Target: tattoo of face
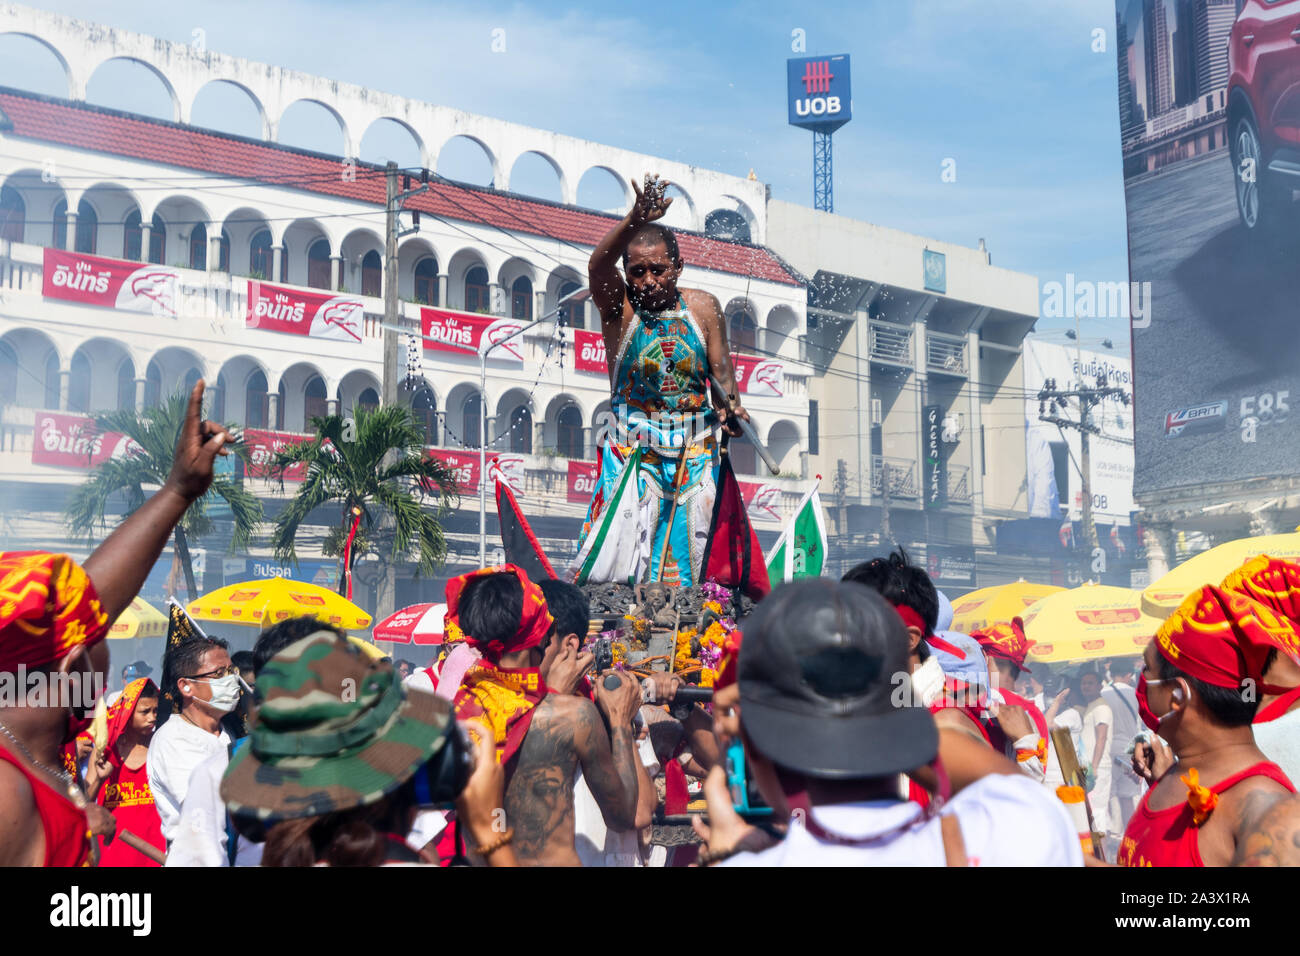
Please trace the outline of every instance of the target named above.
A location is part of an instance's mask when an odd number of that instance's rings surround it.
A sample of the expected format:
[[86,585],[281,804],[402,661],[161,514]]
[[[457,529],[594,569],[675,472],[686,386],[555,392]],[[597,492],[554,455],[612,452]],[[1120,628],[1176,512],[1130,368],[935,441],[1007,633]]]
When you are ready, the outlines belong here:
[[521,747],[517,764],[508,786],[506,796],[507,817],[515,831],[515,852],[521,859],[532,859],[540,856],[567,822],[571,830],[573,810],[573,775],[576,758],[573,748],[573,731],[569,721],[544,711],[545,702],[539,709]]

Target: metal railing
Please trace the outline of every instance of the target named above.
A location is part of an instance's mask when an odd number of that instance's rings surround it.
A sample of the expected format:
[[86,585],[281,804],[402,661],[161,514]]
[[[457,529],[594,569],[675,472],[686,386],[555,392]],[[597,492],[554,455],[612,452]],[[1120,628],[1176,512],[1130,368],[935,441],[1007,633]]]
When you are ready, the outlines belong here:
[[911,327],[872,319],[869,323],[869,342],[868,349],[870,359],[909,367],[913,365],[911,342]]
[[886,473],[888,473],[890,497],[916,498],[918,494],[916,479],[916,464],[914,460],[880,456],[872,456],[872,494],[878,496],[884,494]]
[[949,374],[963,376],[967,374],[966,351],[966,341],[960,337],[931,332],[926,335],[926,361],[928,370]]
[[973,495],[970,487],[969,476],[970,470],[968,466],[951,464],[947,464],[947,482],[948,488],[947,493],[949,502],[968,503],[972,501]]

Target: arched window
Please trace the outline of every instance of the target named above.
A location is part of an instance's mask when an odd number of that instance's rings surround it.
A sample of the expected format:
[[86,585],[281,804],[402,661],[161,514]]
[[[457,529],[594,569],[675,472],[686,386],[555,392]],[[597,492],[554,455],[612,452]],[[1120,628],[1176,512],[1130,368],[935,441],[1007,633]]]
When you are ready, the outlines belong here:
[[25,202],[17,190],[11,187],[0,187],[0,241],[7,240],[14,242],[23,242],[25,227]]
[[79,351],[73,355],[69,380],[68,401],[68,410],[77,412],[90,413],[91,387],[91,367],[89,359],[83,352]]
[[382,267],[381,256],[377,251],[371,250],[363,257],[361,265],[361,295],[378,297],[382,295]]
[[580,409],[574,404],[568,404],[560,411],[557,420],[557,450],[562,457],[573,459],[580,459],[584,457],[583,438],[583,423]]
[[465,278],[465,311],[486,313],[490,312],[490,294],[488,286],[489,279],[486,269],[482,267],[475,267],[467,271]]
[[0,341],[0,404],[7,405],[16,405],[18,390],[18,360],[16,350],[6,342]]
[[206,270],[207,252],[207,233],[206,226],[201,223],[195,223],[191,229],[189,241],[189,268],[201,271]]
[[267,380],[265,374],[258,370],[253,373],[247,381],[245,392],[245,423],[247,427],[258,428],[266,428],[268,424],[268,415],[269,409]]
[[728,210],[716,210],[708,214],[705,221],[705,234],[711,237],[725,240],[745,242],[751,242],[751,235],[748,223],[742,214]]
[[120,363],[117,371],[116,406],[118,410],[132,411],[136,409],[135,396],[134,367],[131,359],[126,358]]
[[[357,401],[357,407],[366,409],[368,411],[373,411],[377,409],[380,403],[378,394],[374,388],[366,388],[359,395]],[[436,410],[436,402],[434,407]]]
[[531,320],[533,316],[533,290],[531,281],[526,277],[521,276],[514,281],[511,288],[512,304],[511,314],[513,318],[523,320]]
[[250,259],[249,266],[251,278],[262,281],[276,281],[272,273],[273,259],[271,234],[269,229],[264,229],[257,232],[250,241]]
[[728,453],[731,459],[734,471],[738,474],[753,475],[758,473],[756,450],[750,440],[744,436],[730,438],[728,444]]
[[729,313],[728,334],[728,341],[731,349],[738,352],[755,353],[757,346],[757,323],[747,308],[739,307]]
[[231,242],[228,234],[224,229],[221,233],[219,244],[219,259],[217,267],[219,272],[229,273],[230,267]]
[[[571,328],[584,329],[584,302],[576,302],[561,306],[559,313],[560,323]],[[578,291],[582,287],[576,282],[567,282],[560,286],[559,295],[559,301],[563,301],[566,296]]]
[[223,424],[226,420],[227,392],[227,380],[224,372],[218,374],[216,387],[213,394],[209,416],[213,420]]
[[166,249],[167,226],[159,214],[155,213],[152,217],[149,250],[149,263],[160,265],[164,264]]
[[329,241],[325,239],[318,239],[310,245],[308,252],[308,266],[307,285],[312,288],[325,289],[330,289],[330,276],[331,266]]
[[462,418],[464,432],[461,437],[465,447],[480,448],[481,411],[481,402],[478,393],[473,393],[465,399],[462,408]]
[[326,386],[320,376],[313,376],[308,382],[304,391],[304,420],[303,431],[309,433],[316,431],[311,421],[313,417],[325,417],[328,411]]
[[532,454],[532,443],[533,421],[531,413],[526,406],[518,406],[511,412],[509,421],[510,435],[510,451],[514,453]]
[[124,220],[124,233],[123,258],[128,260],[137,261],[141,260],[142,240],[142,218],[139,209],[133,209],[126,216]]
[[44,408],[51,410],[56,410],[60,408],[61,381],[61,367],[57,353],[52,349],[47,356],[45,367]]
[[[418,424],[423,430],[425,446],[436,446],[438,442],[437,401],[431,389],[426,386],[421,386],[412,398],[412,414]],[[358,405],[364,406],[367,392],[378,401],[373,389],[365,389],[358,398]]]
[[145,408],[154,408],[160,405],[162,390],[162,371],[156,360],[151,360],[146,371]]
[[417,303],[434,306],[439,305],[438,298],[438,284],[437,280],[438,270],[437,260],[429,255],[417,262],[414,271],[414,298]]
[[275,429],[279,430],[283,430],[285,426],[286,392],[286,387],[283,379],[278,386],[278,399],[276,405]]
[[178,390],[178,394],[188,398],[194,387],[202,376],[198,368],[190,367],[182,378]]
[[[81,200],[78,204],[74,251],[85,254],[94,254],[96,250],[97,228],[97,214],[87,201]],[[68,204],[66,200],[60,199],[53,212],[54,226],[54,244],[56,248],[66,248]]]

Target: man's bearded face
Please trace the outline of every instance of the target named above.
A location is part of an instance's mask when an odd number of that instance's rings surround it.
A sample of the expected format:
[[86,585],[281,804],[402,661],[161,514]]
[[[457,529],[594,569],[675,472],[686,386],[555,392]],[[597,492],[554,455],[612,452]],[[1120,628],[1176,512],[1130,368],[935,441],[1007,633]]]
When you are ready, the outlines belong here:
[[625,268],[629,299],[635,307],[653,311],[661,311],[676,306],[677,296],[676,283],[681,271],[680,264],[673,261],[664,242],[659,242],[652,245],[637,244],[629,247],[627,264]]

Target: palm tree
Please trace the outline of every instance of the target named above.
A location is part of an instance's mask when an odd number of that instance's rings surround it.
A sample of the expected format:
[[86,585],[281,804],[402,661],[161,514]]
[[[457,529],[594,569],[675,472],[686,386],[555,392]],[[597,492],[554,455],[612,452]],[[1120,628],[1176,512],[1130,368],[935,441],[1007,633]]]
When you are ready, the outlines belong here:
[[[297,563],[295,540],[300,526],[315,509],[333,501],[340,504],[340,522],[327,537],[323,547],[324,554],[342,557],[353,507],[361,509],[362,517],[350,561],[373,545],[381,515],[386,514],[394,521],[392,558],[415,557],[420,575],[432,574],[447,555],[440,519],[460,498],[452,470],[425,452],[423,430],[406,406],[390,405],[372,409],[357,407],[354,420],[337,415],[312,418],[316,437],[278,452],[270,471],[283,484],[288,467],[306,463],[306,473],[296,495],[277,519],[272,540],[277,560]],[[345,575],[340,575],[339,592],[345,594]],[[423,508],[431,501],[434,511]]]
[[[125,497],[126,508],[123,517],[136,511],[146,500],[145,485],[162,485],[171,471],[177,441],[186,416],[188,395],[174,395],[158,406],[138,413],[132,408],[95,415],[98,433],[119,432],[132,440],[139,449],[133,454],[109,459],[96,466],[74,494],[64,516],[71,533],[93,540],[96,531],[107,528],[105,512],[110,499],[121,492]],[[188,541],[211,533],[214,524],[208,510],[220,497],[229,508],[233,524],[230,551],[247,551],[264,514],[260,501],[229,476],[217,474],[208,493],[189,507],[174,533],[176,556],[184,572],[190,601],[198,598]],[[240,446],[228,446],[233,454],[247,461],[247,452]]]

